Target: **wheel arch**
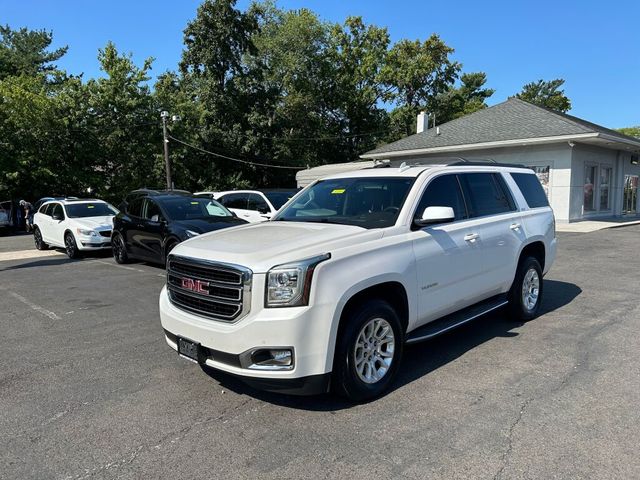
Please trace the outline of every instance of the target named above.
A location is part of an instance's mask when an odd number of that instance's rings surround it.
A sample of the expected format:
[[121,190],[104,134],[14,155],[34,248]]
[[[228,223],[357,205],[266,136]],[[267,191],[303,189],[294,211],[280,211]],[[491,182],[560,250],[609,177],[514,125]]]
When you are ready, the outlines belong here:
[[181,241],[175,234],[171,234],[167,236],[163,242],[162,247],[162,255],[163,259],[166,259],[167,255],[167,247],[172,244],[178,245]]
[[409,294],[405,285],[397,279],[380,282],[358,288],[347,293],[338,304],[339,306],[335,313],[334,321],[338,324],[332,329],[334,333],[331,337],[329,347],[328,345],[327,371],[333,370],[332,369],[338,339],[342,333],[349,317],[349,313],[353,311],[359,305],[368,300],[377,299],[388,302],[397,312],[405,332],[408,327],[410,315]]
[[544,242],[540,240],[534,240],[524,246],[521,250],[518,260],[518,265],[525,258],[530,256],[536,258],[540,264],[542,272],[545,268],[546,254],[546,248]]

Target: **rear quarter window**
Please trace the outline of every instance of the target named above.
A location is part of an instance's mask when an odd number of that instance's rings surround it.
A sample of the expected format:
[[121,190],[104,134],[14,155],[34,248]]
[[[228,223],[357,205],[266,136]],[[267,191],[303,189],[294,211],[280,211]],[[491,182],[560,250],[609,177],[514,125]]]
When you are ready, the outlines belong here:
[[531,174],[523,173],[510,173],[513,179],[522,193],[529,207],[532,208],[544,207],[549,206],[549,202],[542,186],[536,175],[532,173]]

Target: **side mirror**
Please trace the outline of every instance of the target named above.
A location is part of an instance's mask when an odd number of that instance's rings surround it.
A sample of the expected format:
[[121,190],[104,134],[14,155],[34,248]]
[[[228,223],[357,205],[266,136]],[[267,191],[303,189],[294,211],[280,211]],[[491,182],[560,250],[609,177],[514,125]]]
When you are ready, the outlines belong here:
[[62,221],[64,219],[61,215],[57,214],[53,214],[52,217],[53,220],[58,221]]
[[270,209],[268,207],[264,206],[261,206],[257,209],[259,213],[265,215],[263,214],[268,214],[270,213]]
[[426,208],[423,213],[421,218],[414,221],[415,224],[421,227],[434,224],[441,223],[445,223],[454,221],[455,217],[454,211],[451,207],[437,206],[432,206]]

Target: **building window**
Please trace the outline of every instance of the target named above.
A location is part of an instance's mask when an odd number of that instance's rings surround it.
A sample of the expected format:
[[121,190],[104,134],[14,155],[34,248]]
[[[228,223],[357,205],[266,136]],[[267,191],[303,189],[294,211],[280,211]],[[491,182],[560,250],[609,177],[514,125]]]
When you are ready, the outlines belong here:
[[632,214],[636,213],[637,209],[638,199],[638,193],[639,177],[635,175],[625,175],[624,189],[623,196],[623,214]]
[[600,169],[600,179],[599,183],[600,203],[599,208],[601,211],[606,210],[610,210],[610,188],[612,173],[612,168],[602,166]]
[[597,166],[591,165],[585,166],[584,195],[584,212],[592,212],[596,210],[595,199],[596,199],[595,192],[595,184],[597,177]]

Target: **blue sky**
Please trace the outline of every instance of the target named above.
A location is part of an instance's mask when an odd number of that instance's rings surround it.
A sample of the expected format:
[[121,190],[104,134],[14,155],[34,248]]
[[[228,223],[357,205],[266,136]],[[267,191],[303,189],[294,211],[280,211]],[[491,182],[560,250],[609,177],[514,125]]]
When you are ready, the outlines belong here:
[[[350,15],[362,15],[366,22],[388,27],[392,40],[426,38],[435,31],[456,51],[453,57],[464,65],[464,71],[485,71],[488,75],[488,85],[497,91],[488,103],[495,104],[518,92],[524,83],[539,79],[565,78],[565,90],[573,104],[572,114],[612,128],[640,124],[640,36],[637,25],[640,14],[640,3],[636,0],[612,0],[606,3],[588,0],[478,1],[374,0],[278,0],[280,8],[311,8],[327,21],[340,22]],[[16,28],[22,26],[52,30],[56,46],[69,44],[69,52],[58,64],[72,73],[83,73],[88,77],[100,75],[96,58],[97,50],[111,39],[121,51],[132,52],[137,63],[149,56],[155,57],[154,75],[176,68],[182,49],[182,32],[187,22],[194,17],[199,0],[112,0],[99,2],[94,0],[0,0],[0,22]],[[249,1],[239,0],[238,7],[245,8]]]

